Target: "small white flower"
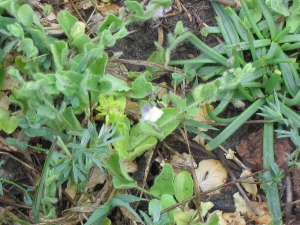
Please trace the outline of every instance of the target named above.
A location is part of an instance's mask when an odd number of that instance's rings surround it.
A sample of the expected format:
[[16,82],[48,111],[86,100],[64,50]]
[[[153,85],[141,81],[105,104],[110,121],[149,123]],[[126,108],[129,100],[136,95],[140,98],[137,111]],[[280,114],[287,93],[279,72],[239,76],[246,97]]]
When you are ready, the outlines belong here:
[[147,121],[155,122],[162,116],[163,112],[163,111],[155,106],[151,105],[152,104],[148,104],[144,106],[143,105],[142,114],[142,120]]

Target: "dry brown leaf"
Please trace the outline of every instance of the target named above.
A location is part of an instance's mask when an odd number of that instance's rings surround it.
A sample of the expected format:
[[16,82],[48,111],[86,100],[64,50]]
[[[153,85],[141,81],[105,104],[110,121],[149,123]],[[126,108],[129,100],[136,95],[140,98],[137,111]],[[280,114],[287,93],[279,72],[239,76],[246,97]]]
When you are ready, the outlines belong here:
[[235,212],[233,213],[223,213],[222,216],[223,218],[226,222],[226,224],[231,225],[246,225],[246,222],[243,217],[242,218],[239,212]]
[[123,160],[123,164],[127,173],[134,173],[137,169],[137,164],[135,162],[126,160]]
[[[200,122],[214,122],[211,120],[207,120],[206,118],[208,114],[206,109],[205,105],[203,105],[198,108],[200,108],[200,112],[198,116],[197,116],[192,119]],[[197,129],[200,131],[206,132],[209,129],[199,128]],[[209,107],[213,110],[214,108],[211,104]]]
[[93,5],[91,1],[92,0],[85,0],[83,1],[81,0],[77,6],[76,4],[78,10],[79,9],[84,9],[85,10],[91,7],[93,7]]
[[76,184],[71,184],[70,187],[66,188],[65,191],[72,199],[74,199],[76,195]]
[[134,115],[140,115],[140,108],[138,103],[130,100],[131,99],[127,99],[126,101],[126,105],[125,110],[133,114]]
[[268,212],[268,207],[266,202],[259,202],[261,203],[256,202],[252,202],[253,205],[257,212],[258,212],[259,216],[256,216],[255,214],[248,205],[242,196],[238,192],[233,195],[233,196],[237,212],[241,212],[243,215],[247,215],[250,219],[256,222],[256,224],[267,224],[271,221],[271,217],[269,213]]
[[192,140],[199,144],[200,145],[204,147],[205,145],[205,140],[206,140],[203,136],[199,135],[196,135]]
[[[227,172],[225,168],[219,160],[210,159],[208,160],[204,160],[200,162],[198,168],[196,169],[195,170],[198,182],[200,187],[202,191],[207,191],[211,189],[224,184],[227,180]],[[218,190],[208,194],[209,195],[220,193],[220,190]]]
[[172,155],[170,160],[169,162],[172,166],[174,170],[174,175],[176,175],[181,172],[183,171],[181,170],[186,170],[190,171],[193,164],[193,168],[196,168],[197,166],[197,165],[194,160],[192,164],[190,161],[190,157],[189,154],[185,153],[182,154]]
[[9,91],[16,87],[20,86],[19,85],[18,81],[14,79],[10,78],[9,78],[5,80],[2,88],[2,91],[6,91],[9,90]]
[[[243,178],[243,182],[241,184],[248,193],[252,195],[252,199],[254,200],[256,199],[257,191],[258,191],[257,186],[254,182],[255,182],[253,177],[249,177],[244,179]],[[240,176],[241,177],[246,176],[251,174],[251,173],[250,169],[244,169]]]
[[[157,95],[158,99],[161,100],[163,95],[168,93],[168,89],[163,87],[159,87],[159,91]],[[162,82],[161,84],[160,82],[160,85],[167,86],[167,83],[166,82]]]
[[99,184],[103,184],[107,178],[108,176],[108,174],[102,170],[99,170],[101,169],[97,166],[94,166],[91,171],[89,176],[89,180],[90,184],[88,185],[88,189],[92,189],[93,188],[97,185]]
[[0,94],[0,108],[6,110],[6,112],[9,108],[9,106],[11,103],[6,93],[1,91]]
[[109,2],[109,3],[98,2],[97,6],[96,6],[98,10],[100,10],[102,14],[106,15],[111,14],[118,15],[119,11],[119,6],[115,4]]

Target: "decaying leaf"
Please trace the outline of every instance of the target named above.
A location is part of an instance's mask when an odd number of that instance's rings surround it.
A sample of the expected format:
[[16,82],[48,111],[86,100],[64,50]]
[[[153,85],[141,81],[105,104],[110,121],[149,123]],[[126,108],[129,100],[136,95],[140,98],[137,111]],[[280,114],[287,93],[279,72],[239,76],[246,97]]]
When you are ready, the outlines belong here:
[[234,156],[235,152],[231,149],[229,149],[227,154],[226,155],[226,159],[231,159],[231,160],[235,158],[235,154]]
[[[168,89],[163,87],[159,87],[159,91],[157,95],[158,99],[161,100],[163,95],[168,93]],[[160,85],[165,86],[167,87],[167,83],[165,82],[161,82]]]
[[[251,199],[255,200],[257,194],[258,188],[257,190],[257,185],[253,182],[255,182],[253,178],[254,177],[249,177],[244,179],[243,178],[243,182],[241,184],[247,192],[253,196],[253,198]],[[241,173],[240,177],[246,176],[251,174],[251,173],[250,169],[246,169]]]
[[[195,170],[198,182],[200,187],[202,191],[207,191],[223,184],[227,181],[227,172],[225,168],[219,160],[210,159],[208,160],[204,160],[200,162],[198,168],[196,169]],[[220,189],[209,194],[210,195],[220,193]]]
[[[206,107],[207,106],[203,105],[198,108],[200,108],[200,112],[198,116],[197,116],[192,119],[200,122],[214,122],[211,120],[207,119],[208,114],[206,108]],[[209,129],[200,128],[199,126],[198,130],[200,131],[204,131],[205,132]],[[210,110],[212,110],[215,108],[211,105],[208,106],[212,109]]]
[[135,162],[126,160],[123,160],[123,164],[127,173],[132,173],[136,171],[137,169],[137,164]]
[[193,164],[193,168],[196,168],[197,166],[197,165],[194,160],[192,164],[190,161],[190,157],[189,154],[185,153],[181,154],[172,155],[169,163],[171,164],[174,170],[174,174],[176,175],[182,171],[182,170],[186,170],[190,171]]
[[1,91],[0,94],[0,108],[6,110],[10,109],[9,108],[10,103],[11,103],[6,93]]
[[268,212],[268,207],[266,202],[252,202],[252,203],[259,215],[260,216],[256,216],[255,214],[248,205],[242,196],[238,192],[233,195],[233,196],[236,208],[236,211],[242,213],[242,215],[246,215],[248,217],[252,220],[256,222],[256,224],[267,224],[271,221],[271,217],[269,213]]
[[85,10],[91,7],[93,7],[92,1],[90,0],[83,0],[85,1],[80,1],[78,5],[77,4],[77,9],[84,9]]
[[[262,129],[256,132],[247,134],[246,136],[242,138],[241,142],[236,148],[237,151],[242,158],[245,165],[254,170],[255,171],[261,170],[263,165],[262,160],[263,135],[263,131]],[[286,153],[291,153],[295,148],[293,144],[289,138],[275,138],[274,142],[274,149],[276,161],[277,165],[280,167],[285,163],[286,159]]]
[[205,138],[204,137],[200,135],[196,135],[192,140],[199,144],[200,145],[204,147],[205,145]]
[[88,185],[88,189],[92,189],[93,188],[97,185],[99,184],[103,184],[108,176],[108,174],[103,170],[99,170],[101,169],[97,166],[94,166],[91,171],[89,176],[89,180],[90,184]]
[[242,217],[241,216],[239,212],[236,212],[232,213],[224,213],[222,214],[223,220],[225,220],[227,225],[246,225],[246,222],[244,218]]
[[99,1],[96,7],[97,7],[97,9],[101,11],[102,14],[106,15],[111,14],[118,15],[119,11],[119,6],[117,4],[109,3],[111,2],[106,3]]
[[130,100],[131,99],[127,99],[126,101],[126,105],[125,109],[126,111],[131,113],[131,114],[136,116],[140,115],[140,108],[138,103]]

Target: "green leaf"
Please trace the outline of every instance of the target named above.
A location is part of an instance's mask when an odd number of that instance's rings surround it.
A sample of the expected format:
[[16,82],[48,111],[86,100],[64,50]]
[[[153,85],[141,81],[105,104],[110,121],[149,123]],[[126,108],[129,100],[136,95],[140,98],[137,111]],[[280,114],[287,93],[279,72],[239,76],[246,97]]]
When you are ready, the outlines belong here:
[[17,118],[16,116],[10,116],[8,111],[4,110],[5,109],[0,108],[0,128],[4,130],[7,134],[10,134],[15,131],[16,128],[18,127]]
[[122,20],[121,20],[114,15],[113,14],[109,14],[101,24],[98,30],[98,33],[100,33],[104,31],[105,30],[116,31],[116,28],[122,24]]
[[85,50],[84,49],[84,46],[85,44],[90,42],[90,39],[88,35],[84,34],[79,34],[71,40],[73,41],[70,41],[70,46],[73,47],[74,47],[80,50],[81,51]]
[[179,109],[184,110],[186,107],[186,101],[181,97],[177,95],[176,95],[172,92],[169,93],[171,102],[175,105],[173,106]]
[[162,172],[156,177],[154,181],[154,185],[151,187],[150,191],[154,196],[158,197],[164,194],[168,194],[171,195],[175,194],[175,189],[173,181],[174,179],[173,169],[171,165],[167,163],[165,164],[164,164]]
[[24,32],[21,26],[19,25],[21,24],[15,23],[13,24],[11,24],[7,26],[8,32],[9,30],[10,35],[21,38],[22,40],[24,37]]
[[121,159],[118,153],[112,153],[107,160],[103,161],[103,163],[106,167],[108,171],[112,176],[113,177],[113,181],[115,188],[131,188],[136,187],[135,181],[128,175]]
[[[177,203],[172,195],[166,194],[164,194],[162,195],[160,200],[162,204],[162,208],[163,210],[171,206],[176,204]],[[172,210],[167,213],[168,215],[169,220],[170,218],[170,223],[173,224],[174,224],[175,220],[174,222],[174,216],[176,212],[177,211],[179,210],[175,208],[175,209]]]
[[193,184],[193,180],[190,174],[186,171],[182,171],[176,176],[174,180],[175,194],[176,199],[180,202],[192,196],[193,194],[193,189],[194,185]]
[[152,91],[152,85],[151,83],[146,81],[144,77],[137,77],[132,83],[132,93],[129,95],[133,98],[143,98],[150,94]]
[[33,23],[35,19],[34,19],[36,15],[31,6],[27,4],[25,4],[21,6],[18,11],[18,18],[20,22],[24,25],[28,27],[32,26],[32,22]]
[[64,128],[64,129],[76,132],[76,133],[80,133],[84,131],[76,117],[73,112],[72,108],[70,107],[68,107],[64,112],[62,118],[62,125]]
[[63,29],[68,37],[69,35],[70,37],[71,33],[72,29],[74,25],[75,25],[78,20],[77,18],[72,15],[68,12],[64,10],[61,10],[57,15],[57,19],[60,25]]
[[175,130],[178,126],[181,121],[182,117],[181,111],[179,109],[175,108],[163,108],[162,111],[163,111],[163,115],[157,120],[156,124],[163,130],[163,134],[165,137]]
[[0,90],[2,90],[3,85],[6,78],[6,70],[3,65],[4,64],[0,64]]
[[24,51],[26,55],[27,59],[35,57],[38,55],[38,50],[34,45],[33,40],[29,38],[24,38],[21,42],[18,48],[18,51]]
[[104,78],[105,80],[110,82],[112,84],[112,88],[111,91],[118,91],[116,92],[126,91],[126,92],[130,90],[131,89],[127,84],[126,82],[111,75],[107,74],[103,76],[103,80]]
[[127,152],[126,160],[127,159],[132,159],[137,157],[141,155],[147,150],[151,148],[156,145],[157,141],[158,140],[154,137],[150,137],[146,135],[141,135],[137,136],[131,136],[130,147],[130,148]]
[[276,12],[280,14],[285,16],[286,17],[290,15],[289,11],[286,4],[286,7],[283,1],[285,0],[266,0],[266,3],[268,7],[269,7]]
[[67,64],[68,48],[67,43],[63,41],[58,41],[55,43],[50,45],[50,48],[53,55],[54,65],[55,63],[56,70],[63,70],[66,64]]

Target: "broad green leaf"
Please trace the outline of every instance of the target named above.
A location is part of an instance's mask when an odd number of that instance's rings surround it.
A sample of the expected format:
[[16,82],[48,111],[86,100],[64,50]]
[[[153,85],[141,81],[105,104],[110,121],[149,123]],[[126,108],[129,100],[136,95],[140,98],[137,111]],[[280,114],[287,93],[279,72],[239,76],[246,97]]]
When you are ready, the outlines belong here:
[[104,76],[105,72],[106,64],[107,66],[108,57],[106,53],[104,52],[100,55],[102,56],[97,57],[90,65],[89,68],[93,74],[95,74],[101,76],[101,77]]
[[15,131],[16,128],[18,127],[17,118],[16,116],[10,116],[8,111],[6,111],[0,108],[0,128],[6,132],[8,134],[10,134]]
[[90,39],[88,35],[84,34],[77,34],[79,35],[75,35],[77,36],[73,38],[70,42],[70,46],[73,47],[77,48],[78,50],[82,51],[84,50],[84,46],[85,44],[90,42]]
[[20,22],[24,25],[28,27],[32,26],[33,21],[34,23],[34,18],[36,15],[31,6],[27,4],[25,4],[21,6],[18,11],[18,18]]
[[286,16],[286,17],[290,15],[289,11],[286,4],[286,7],[284,3],[285,0],[266,0],[266,2],[267,6],[276,12],[285,16]]
[[57,14],[57,19],[60,25],[63,29],[68,37],[69,35],[70,37],[71,33],[72,29],[74,25],[75,25],[78,20],[77,18],[72,15],[69,12],[62,10]]
[[292,15],[288,17],[287,16],[286,25],[287,27],[291,27],[290,32],[290,33],[294,33],[298,28],[299,30],[300,22],[300,15],[298,14],[294,15]]
[[23,56],[19,55],[18,54],[15,58],[15,64],[16,66],[22,73],[27,74],[28,74],[28,70],[26,69],[25,68],[26,64],[23,59]]
[[182,117],[182,114],[180,110],[176,108],[164,108],[162,109],[163,113],[162,116],[157,120],[156,124],[163,130],[163,134],[165,137],[175,130],[178,126],[181,121]]
[[103,161],[103,164],[105,164],[108,171],[113,177],[116,177],[120,179],[124,179],[131,182],[135,182],[134,181],[127,173],[124,167],[124,165],[118,153],[112,153],[107,160]]
[[[162,208],[163,210],[177,203],[172,195],[166,194],[164,194],[162,195],[160,200],[162,204]],[[174,224],[175,220],[174,222],[174,216],[177,211],[179,211],[179,209],[176,209],[176,208],[172,210],[168,212],[167,211],[168,217],[170,220],[171,224]]]
[[64,129],[78,133],[82,133],[83,131],[83,127],[82,129],[81,125],[74,114],[72,108],[68,106],[63,114],[62,119],[62,125],[64,128]]
[[168,194],[171,195],[175,194],[175,189],[173,180],[174,180],[173,168],[172,167],[170,164],[166,163],[163,167],[162,172],[156,177],[154,181],[154,185],[151,187],[150,191],[154,196],[158,197],[164,194]]
[[7,28],[9,32],[12,36],[18,37],[22,39],[24,38],[24,32],[21,26],[19,25],[21,24],[15,23],[13,24],[11,24],[7,26]]
[[193,189],[194,185],[193,184],[193,180],[190,174],[186,171],[182,171],[176,176],[174,180],[175,194],[177,201],[182,201],[192,196],[193,194]]
[[111,14],[109,14],[101,24],[98,30],[98,33],[100,33],[104,31],[105,30],[116,31],[116,28],[122,24],[123,23],[121,19],[117,18],[115,15]]
[[37,56],[38,54],[38,50],[34,45],[33,40],[29,38],[24,38],[21,42],[18,48],[18,51],[24,51],[26,55],[27,59],[29,59]]
[[58,41],[55,43],[50,45],[51,53],[52,51],[53,58],[57,72],[59,70],[63,70],[67,63],[68,50],[68,46],[67,46],[66,42],[62,41]]
[[170,95],[170,99],[176,109],[177,108],[183,110],[186,108],[186,101],[181,97],[171,92],[168,94]]
[[111,92],[112,90],[115,91],[119,92],[123,91],[127,91],[126,92],[130,90],[131,89],[127,84],[126,82],[111,75],[107,74],[103,76],[103,80],[104,79],[108,81],[112,84],[112,87]]
[[151,83],[146,81],[145,78],[141,77],[137,77],[132,83],[132,93],[129,95],[133,98],[143,98],[151,93],[152,89],[152,85]]
[[141,135],[137,136],[131,136],[130,149],[128,150],[128,154],[127,159],[132,159],[137,157],[141,155],[147,150],[156,145],[157,141],[158,140],[154,137],[150,137],[146,135]]

